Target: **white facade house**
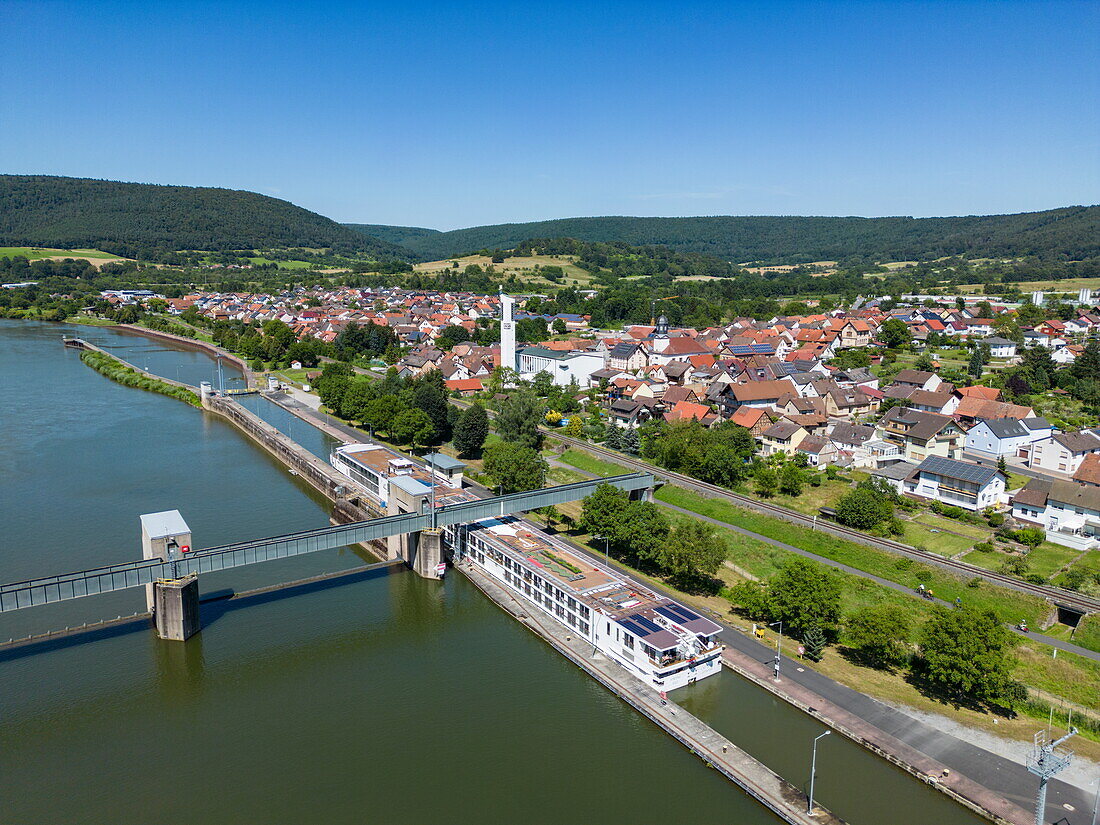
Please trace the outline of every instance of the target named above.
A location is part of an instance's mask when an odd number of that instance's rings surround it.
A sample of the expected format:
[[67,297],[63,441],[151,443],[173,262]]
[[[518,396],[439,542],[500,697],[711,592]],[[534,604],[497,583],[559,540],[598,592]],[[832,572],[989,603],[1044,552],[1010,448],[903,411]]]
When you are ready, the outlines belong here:
[[990,348],[990,356],[994,358],[1010,358],[1015,356],[1017,351],[1017,346],[1015,342],[996,336],[992,336],[985,339],[983,343]]
[[995,469],[936,456],[932,456],[923,460],[912,477],[904,482],[905,493],[970,510],[979,510],[996,505],[1004,499],[1005,489],[1005,477]]
[[1032,418],[1020,420],[1008,418],[1002,419],[982,419],[966,433],[966,451],[995,457],[1004,456],[1020,456],[1022,448],[1026,448],[1034,443],[1051,437],[1054,428],[1043,418]]
[[580,388],[586,386],[590,375],[602,369],[604,365],[603,356],[595,352],[581,352],[552,350],[541,347],[529,346],[518,350],[518,369],[521,379],[532,380],[539,372],[546,371],[552,375],[556,386],[567,386],[574,381]]
[[1076,472],[1086,455],[1093,453],[1100,453],[1100,435],[1096,431],[1084,430],[1076,433],[1058,433],[1035,443],[1030,450],[1029,467],[1070,475]]
[[1014,518],[1040,527],[1047,532],[1047,540],[1081,550],[1100,547],[1100,488],[1064,480],[1033,479],[1014,496],[1012,503]]

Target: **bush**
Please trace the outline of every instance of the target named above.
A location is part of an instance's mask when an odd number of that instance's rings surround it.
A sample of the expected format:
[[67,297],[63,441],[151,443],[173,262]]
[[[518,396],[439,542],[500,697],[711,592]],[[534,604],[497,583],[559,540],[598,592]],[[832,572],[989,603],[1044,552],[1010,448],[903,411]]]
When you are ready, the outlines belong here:
[[1000,513],[993,513],[987,517],[989,526],[996,528],[1001,526],[1004,524],[1005,518],[1004,514]]
[[988,542],[982,542],[974,545],[974,550],[984,553],[989,553],[994,551],[994,548],[992,544]]
[[1025,580],[1031,583],[1039,585],[1044,585],[1048,583],[1046,578],[1040,574],[1034,573],[1030,573],[1025,576]]
[[967,587],[976,589],[981,587],[983,581],[981,577],[975,576],[967,581]]
[[918,582],[927,583],[933,579],[932,571],[925,568],[917,571],[915,577]]

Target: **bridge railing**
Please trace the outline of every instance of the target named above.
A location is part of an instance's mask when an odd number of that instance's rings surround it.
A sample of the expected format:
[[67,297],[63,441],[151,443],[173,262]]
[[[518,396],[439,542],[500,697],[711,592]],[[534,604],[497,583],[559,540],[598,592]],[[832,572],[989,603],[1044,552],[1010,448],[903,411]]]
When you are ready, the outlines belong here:
[[147,585],[160,579],[175,578],[192,573],[201,574],[367,542],[395,535],[420,531],[434,525],[441,527],[505,516],[582,499],[604,483],[630,492],[652,487],[654,478],[646,472],[622,475],[443,506],[436,508],[434,519],[431,511],[397,515],[209,548],[189,553],[174,561],[142,560],[7,584],[0,586],[0,613],[34,606]]

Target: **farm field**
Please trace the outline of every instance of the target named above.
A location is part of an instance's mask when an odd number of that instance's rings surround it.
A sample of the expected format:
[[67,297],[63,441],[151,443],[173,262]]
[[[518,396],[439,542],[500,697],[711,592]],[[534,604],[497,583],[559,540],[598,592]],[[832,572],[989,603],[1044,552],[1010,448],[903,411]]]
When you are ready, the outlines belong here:
[[[591,282],[592,274],[574,265],[572,256],[560,256],[540,255],[525,257],[508,257],[501,263],[493,264],[489,256],[471,255],[463,257],[422,263],[414,265],[414,271],[423,274],[436,274],[442,271],[453,268],[453,263],[457,261],[459,271],[470,265],[475,264],[484,268],[491,265],[502,275],[521,275],[536,284],[552,287],[560,287],[575,281],[582,285],[587,285]],[[537,276],[533,271],[537,267],[557,266],[562,268],[564,275],[562,282],[556,283]]]
[[0,247],[0,258],[11,257],[25,257],[29,260],[51,259],[62,260],[67,258],[88,260],[98,264],[125,259],[113,254],[93,249],[74,249],[70,250],[51,248],[29,247]]

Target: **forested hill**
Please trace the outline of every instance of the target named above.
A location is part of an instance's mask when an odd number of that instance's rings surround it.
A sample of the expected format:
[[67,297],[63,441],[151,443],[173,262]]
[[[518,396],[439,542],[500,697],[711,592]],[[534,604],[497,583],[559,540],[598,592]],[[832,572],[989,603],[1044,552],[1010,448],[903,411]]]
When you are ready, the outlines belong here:
[[64,248],[96,248],[129,257],[154,258],[162,252],[181,250],[218,250],[301,247],[331,247],[343,251],[364,251],[382,258],[409,257],[404,249],[352,230],[325,217],[282,200],[251,192],[214,188],[157,185],[50,176],[0,175],[0,246],[34,246]]
[[671,218],[614,217],[572,218],[538,222],[484,226],[445,232],[421,229],[354,225],[360,232],[400,243],[424,260],[439,259],[483,249],[510,249],[526,239],[568,237],[584,241],[621,242],[636,246],[662,245],[681,251],[712,255],[734,262],[802,263],[823,260],[926,260],[952,255],[966,255],[972,257],[1035,256],[1045,260],[1073,260],[1100,255],[1100,206],[1074,207],[1039,212],[1004,215],[929,218],[789,217],[744,216]]

